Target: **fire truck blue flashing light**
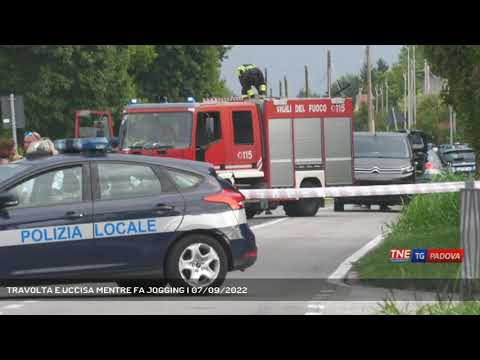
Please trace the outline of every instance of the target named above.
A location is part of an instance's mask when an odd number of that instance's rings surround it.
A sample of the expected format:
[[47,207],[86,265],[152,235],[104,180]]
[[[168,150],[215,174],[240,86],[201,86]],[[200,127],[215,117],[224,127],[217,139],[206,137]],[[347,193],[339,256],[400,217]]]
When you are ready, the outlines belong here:
[[188,97],[187,100],[187,102],[192,103],[196,102],[195,101],[194,97]]
[[139,103],[138,99],[132,99],[130,102],[130,104],[138,104]]
[[109,148],[110,143],[109,143],[108,139],[104,137],[98,138],[92,138],[70,139],[60,139],[55,141],[55,146],[58,151],[62,153],[71,153],[94,152],[100,152],[98,153],[106,152]]

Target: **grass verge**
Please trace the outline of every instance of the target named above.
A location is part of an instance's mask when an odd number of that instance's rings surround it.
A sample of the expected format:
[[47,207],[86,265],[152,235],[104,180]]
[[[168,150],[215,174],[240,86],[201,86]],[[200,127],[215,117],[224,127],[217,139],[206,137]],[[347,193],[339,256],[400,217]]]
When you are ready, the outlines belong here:
[[[409,249],[420,248],[460,248],[460,198],[459,193],[442,193],[440,194],[428,194],[415,196],[411,202],[404,207],[397,222],[386,225],[389,233],[381,244],[361,259],[353,266],[353,270],[359,274],[360,279],[456,279],[459,271],[460,264],[416,263],[392,263],[389,259],[389,250],[394,249],[405,248]],[[448,175],[434,179],[439,182],[452,181],[465,181],[466,177],[455,175]]]
[[[413,314],[418,315],[480,315],[480,301],[465,301],[463,302],[439,302],[434,304],[426,305],[419,307]],[[381,307],[380,314],[387,315],[403,315],[412,314],[412,313],[401,309],[393,302],[385,302]]]

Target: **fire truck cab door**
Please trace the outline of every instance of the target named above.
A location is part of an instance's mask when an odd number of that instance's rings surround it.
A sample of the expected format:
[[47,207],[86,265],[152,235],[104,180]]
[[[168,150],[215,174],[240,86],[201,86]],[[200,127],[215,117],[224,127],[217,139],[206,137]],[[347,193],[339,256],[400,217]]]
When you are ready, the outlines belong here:
[[261,148],[259,145],[261,142],[260,135],[258,114],[256,109],[244,108],[231,108],[231,120],[230,124],[231,132],[231,150],[229,158],[227,160],[227,166],[239,169],[246,169],[241,171],[245,171],[252,176],[257,176],[252,171],[261,169]]
[[213,164],[223,164],[225,161],[226,148],[225,150],[225,140],[223,136],[223,126],[224,119],[223,112],[216,109],[211,111],[205,110],[197,113],[197,117],[195,137],[196,160],[209,162]]

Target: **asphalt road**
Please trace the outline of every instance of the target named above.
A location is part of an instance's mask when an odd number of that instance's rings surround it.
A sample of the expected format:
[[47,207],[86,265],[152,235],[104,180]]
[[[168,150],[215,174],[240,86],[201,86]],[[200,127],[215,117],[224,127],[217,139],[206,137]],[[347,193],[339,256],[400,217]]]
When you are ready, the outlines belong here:
[[[256,265],[243,272],[233,272],[228,275],[228,281],[247,282],[248,297],[228,296],[221,299],[217,297],[199,300],[189,297],[160,297],[153,296],[140,298],[126,297],[69,300],[17,299],[10,298],[0,301],[0,315],[27,314],[274,314],[302,314],[345,313],[371,313],[374,305],[363,302],[349,304],[344,301],[328,301],[332,290],[325,286],[321,279],[326,279],[345,259],[379,234],[386,223],[393,221],[398,217],[398,207],[391,212],[384,212],[347,207],[345,212],[334,212],[330,205],[312,218],[291,218],[285,217],[283,210],[275,210],[272,215],[261,216],[249,221],[256,235],[259,255]],[[5,294],[6,289],[0,289],[0,296]]]

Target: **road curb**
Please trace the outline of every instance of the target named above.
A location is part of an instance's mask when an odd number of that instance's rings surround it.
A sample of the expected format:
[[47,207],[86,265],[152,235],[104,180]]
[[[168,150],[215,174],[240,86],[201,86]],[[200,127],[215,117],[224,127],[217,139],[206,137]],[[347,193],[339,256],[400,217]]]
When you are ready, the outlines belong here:
[[365,245],[349,257],[342,262],[337,268],[328,278],[328,280],[336,283],[340,281],[344,283],[354,263],[364,256],[374,248],[380,244],[384,239],[386,234],[380,234],[370,241]]

